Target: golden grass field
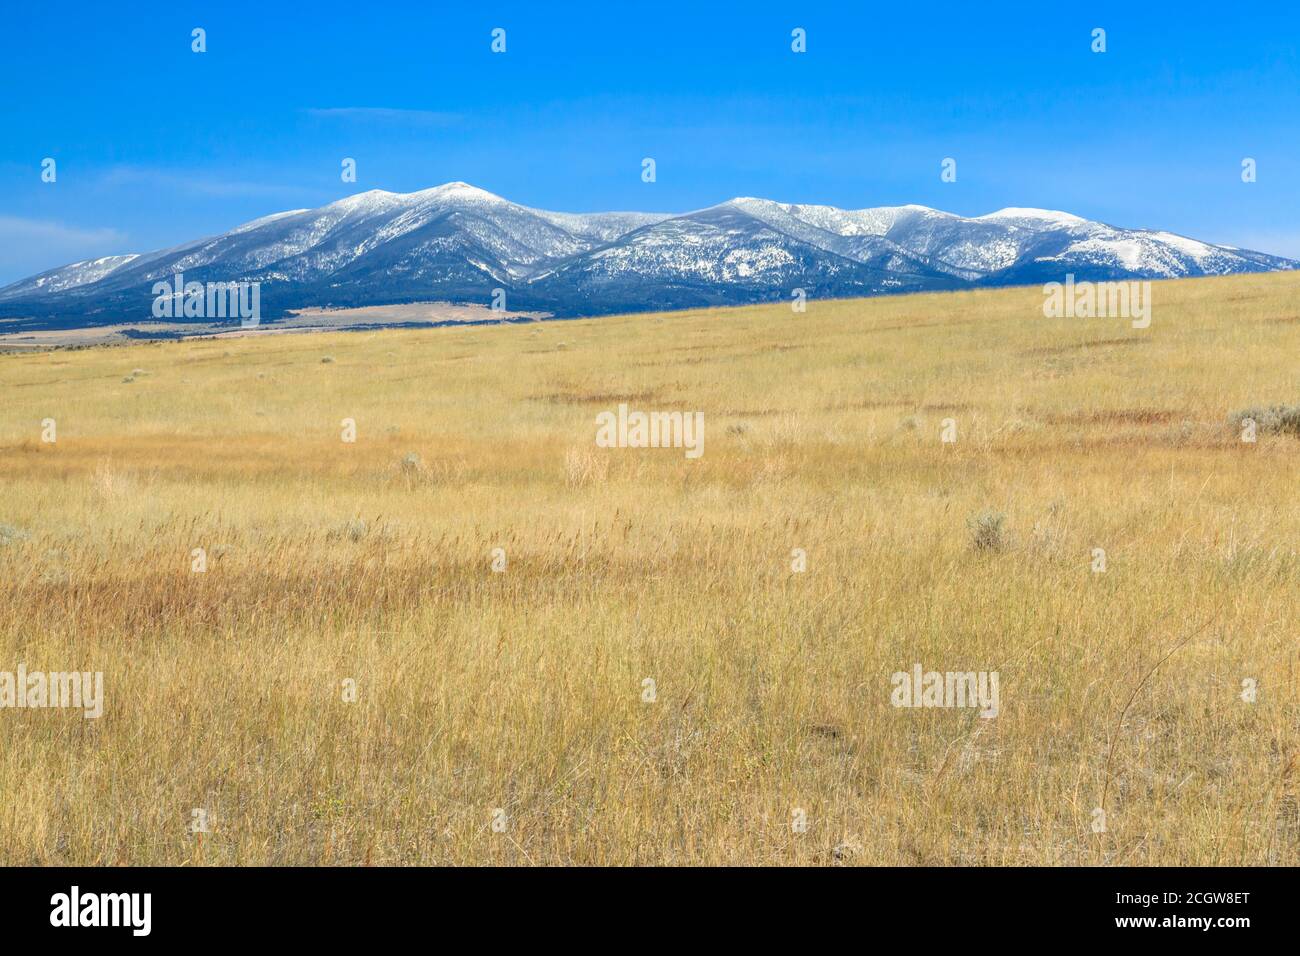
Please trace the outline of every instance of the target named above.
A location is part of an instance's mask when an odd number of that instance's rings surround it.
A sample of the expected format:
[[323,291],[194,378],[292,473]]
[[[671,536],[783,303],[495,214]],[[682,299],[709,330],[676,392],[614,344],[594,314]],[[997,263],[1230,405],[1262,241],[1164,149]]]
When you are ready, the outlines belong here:
[[[103,671],[106,709],[98,721],[69,710],[0,709],[0,864],[1294,864],[1300,861],[1300,438],[1273,432],[1246,444],[1227,416],[1247,406],[1300,402],[1300,273],[1155,283],[1149,330],[1120,319],[1044,319],[1040,288],[813,303],[799,316],[786,305],[494,327],[252,337],[0,356],[0,669]],[[924,668],[1000,672],[1001,713],[891,707],[891,673]],[[596,448],[595,416],[623,401],[637,409],[705,412],[705,450]],[[1005,514],[1002,548],[975,548],[970,521],[987,510]],[[192,833],[193,809],[209,812],[209,833]],[[793,548],[807,550],[807,572],[791,572]],[[957,442],[940,442],[942,419],[955,419]],[[44,418],[57,420],[57,443],[41,442]],[[208,571],[191,571],[192,549],[206,549]],[[342,419],[356,419],[357,442],[341,441]],[[1091,571],[1095,547],[1107,551],[1106,573]],[[508,555],[504,574],[490,568],[495,547]]]

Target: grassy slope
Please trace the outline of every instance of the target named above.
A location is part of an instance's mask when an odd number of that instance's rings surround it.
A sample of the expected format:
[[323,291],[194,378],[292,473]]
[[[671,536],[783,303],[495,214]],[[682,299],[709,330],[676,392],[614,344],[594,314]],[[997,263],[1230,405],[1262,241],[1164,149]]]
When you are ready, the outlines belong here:
[[[1156,284],[1154,323],[1144,332],[1119,319],[1044,320],[1036,288],[810,304],[804,316],[779,306],[511,327],[272,337],[0,357],[0,523],[28,533],[0,545],[0,668],[103,670],[108,703],[98,722],[60,711],[0,711],[0,863],[254,863],[435,862],[1296,863],[1300,853],[1300,719],[1297,642],[1300,441],[1275,434],[1245,445],[1224,421],[1233,408],[1300,399],[1300,275],[1274,275]],[[623,399],[639,408],[705,411],[705,454],[595,448],[595,415]],[[1002,716],[890,707],[890,675],[917,662],[935,670],[999,670]],[[1006,513],[1007,548],[976,552],[967,520],[986,508]],[[214,829],[200,841],[188,831],[193,807],[211,811]],[[209,550],[209,572],[190,573],[192,548]],[[57,445],[38,441],[44,417],[58,420]],[[1090,573],[1091,548],[1107,549],[1108,572]],[[489,550],[506,548],[508,571],[491,573]],[[808,572],[790,573],[794,547],[807,549]],[[1260,682],[1256,704],[1239,699],[1245,677]],[[957,444],[938,441],[946,417],[957,420]],[[1090,828],[1104,789],[1109,828]],[[808,811],[808,832],[791,832],[793,807]],[[357,443],[339,441],[345,417],[358,421]],[[357,680],[358,702],[341,701],[340,681]],[[491,828],[495,807],[509,814],[506,833]],[[642,702],[644,678],[656,681],[657,702]]]

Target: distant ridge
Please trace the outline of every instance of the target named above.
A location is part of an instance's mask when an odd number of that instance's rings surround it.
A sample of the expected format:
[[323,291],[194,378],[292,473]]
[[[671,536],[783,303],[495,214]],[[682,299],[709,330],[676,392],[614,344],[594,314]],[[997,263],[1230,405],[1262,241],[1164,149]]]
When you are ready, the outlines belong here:
[[1074,274],[1077,280],[1168,278],[1296,269],[1300,263],[1280,257],[1200,241],[1167,232],[1119,228],[1056,211],[1010,207],[971,219],[917,205],[852,210],[741,197],[685,214],[618,212],[578,214],[527,208],[462,181],[404,194],[371,189],[318,208],[269,214],[223,234],[148,254],[111,256],[53,269],[0,289],[0,316],[21,318],[10,329],[69,327],[151,319],[152,285],[179,272],[198,282],[260,282],[264,317],[310,306],[359,306],[430,300],[487,304],[503,288],[509,309],[541,310],[567,316],[788,300],[797,287],[813,298],[1039,283]]

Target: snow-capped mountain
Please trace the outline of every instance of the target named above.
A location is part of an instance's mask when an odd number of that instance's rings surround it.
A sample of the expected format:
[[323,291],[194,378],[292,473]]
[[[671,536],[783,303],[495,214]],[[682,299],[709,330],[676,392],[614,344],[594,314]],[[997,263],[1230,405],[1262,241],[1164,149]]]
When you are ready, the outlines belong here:
[[570,214],[528,208],[462,182],[456,182],[404,195],[373,189],[318,208],[272,214],[220,235],[149,254],[113,256],[57,268],[0,289],[0,315],[23,317],[30,323],[84,324],[150,318],[154,284],[182,272],[190,282],[260,282],[264,316],[313,305],[354,306],[425,300],[487,303],[497,288],[506,289],[509,307],[573,315],[788,299],[797,287],[812,298],[1045,282],[1073,273],[1077,279],[1169,278],[1298,268],[1300,263],[1275,256],[1206,243],[1165,232],[1116,228],[1061,212],[1010,208],[971,219],[916,205],[849,210],[742,197],[683,215],[625,212]]

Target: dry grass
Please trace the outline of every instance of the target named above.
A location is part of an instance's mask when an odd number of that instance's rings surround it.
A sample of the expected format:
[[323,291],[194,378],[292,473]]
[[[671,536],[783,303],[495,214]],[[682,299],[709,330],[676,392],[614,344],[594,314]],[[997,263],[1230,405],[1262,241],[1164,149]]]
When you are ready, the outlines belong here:
[[[1300,324],[1286,322],[1300,277],[1284,275],[1156,284],[1153,327],[1134,331],[1122,320],[1044,320],[1037,289],[812,304],[803,316],[782,306],[521,326],[245,338],[0,357],[0,669],[103,670],[107,699],[99,721],[61,710],[0,710],[0,863],[260,864],[441,863],[1295,864],[1300,856],[1300,720],[1297,645],[1300,438],[1278,431],[1244,444],[1228,419],[1234,410],[1296,403]],[[641,408],[706,412],[705,453],[595,448],[595,414],[623,400]],[[890,675],[919,662],[933,670],[998,670],[1002,714],[892,708]],[[998,548],[973,545],[972,520],[999,514]],[[193,807],[209,810],[213,829],[200,840],[189,831]],[[40,442],[41,419],[57,419],[58,444]],[[939,442],[940,422],[956,419],[957,444]],[[356,419],[358,442],[340,442],[341,419]],[[1092,548],[1107,550],[1107,573],[1091,573]],[[208,572],[190,572],[195,547],[207,549]],[[793,548],[807,550],[807,573],[791,573]],[[794,807],[807,810],[808,832],[791,831]],[[1258,681],[1258,701],[1242,702],[1243,679]],[[1104,793],[1108,828],[1090,827]],[[505,573],[490,570],[495,547],[507,552]],[[357,702],[342,701],[344,679],[357,681]]]

